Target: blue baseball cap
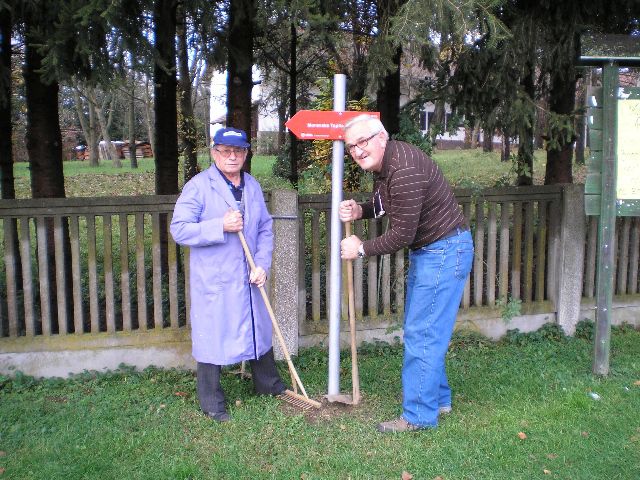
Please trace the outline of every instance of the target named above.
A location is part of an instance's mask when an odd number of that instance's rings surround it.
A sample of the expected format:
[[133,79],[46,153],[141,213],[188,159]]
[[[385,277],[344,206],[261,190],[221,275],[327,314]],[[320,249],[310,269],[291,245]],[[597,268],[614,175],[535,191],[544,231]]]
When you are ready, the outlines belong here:
[[214,145],[225,145],[237,147],[246,148],[250,147],[250,143],[247,141],[247,137],[245,131],[229,127],[227,128],[221,128],[214,133],[213,142]]

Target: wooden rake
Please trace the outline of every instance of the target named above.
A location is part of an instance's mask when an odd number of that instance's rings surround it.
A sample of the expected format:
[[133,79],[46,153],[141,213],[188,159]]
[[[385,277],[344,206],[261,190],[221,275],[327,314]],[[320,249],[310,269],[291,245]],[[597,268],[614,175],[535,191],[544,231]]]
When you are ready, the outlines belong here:
[[[278,397],[293,405],[304,409],[308,409],[313,407],[320,408],[321,404],[308,396],[304,387],[292,362],[283,337],[264,287],[260,285],[259,289],[272,322],[273,327],[286,360],[290,372],[293,391],[288,389]],[[246,257],[252,271],[256,270],[256,266],[242,231],[239,231],[238,234]],[[297,392],[299,386],[302,395]]]

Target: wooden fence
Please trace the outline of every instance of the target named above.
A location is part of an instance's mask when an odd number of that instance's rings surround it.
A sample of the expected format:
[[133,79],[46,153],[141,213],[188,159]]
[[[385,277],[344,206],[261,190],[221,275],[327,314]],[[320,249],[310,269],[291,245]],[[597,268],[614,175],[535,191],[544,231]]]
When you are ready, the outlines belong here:
[[[99,335],[129,343],[138,334],[153,332],[180,332],[179,340],[188,340],[188,249],[177,248],[167,231],[176,196],[147,196],[141,197],[89,198],[0,201],[0,352],[29,351],[32,342],[39,342],[39,349],[52,348],[50,340],[57,339],[59,349],[68,348],[69,343],[59,339],[74,337],[74,349],[91,343]],[[498,315],[510,304],[518,304],[522,312],[544,313],[543,322],[554,317],[564,305],[587,301],[594,296],[597,223],[595,218],[585,219],[579,186],[539,186],[535,187],[490,189],[479,191],[459,190],[455,193],[471,225],[476,251],[474,264],[462,298],[460,318]],[[330,195],[307,195],[296,198],[293,194],[294,215],[276,216],[276,242],[287,246],[275,251],[270,291],[281,314],[293,309],[293,352],[303,337],[310,339],[305,345],[322,339],[328,333],[329,265]],[[407,252],[354,260],[356,315],[361,331],[399,322],[404,305]],[[626,297],[638,293],[638,264],[640,248],[640,221],[628,217],[617,220],[615,292]],[[377,237],[387,226],[385,219],[354,222],[354,233],[363,238]],[[566,288],[577,281],[577,294]],[[580,313],[572,313],[569,329]],[[293,274],[285,268],[291,263]],[[278,203],[270,200],[270,209]]]

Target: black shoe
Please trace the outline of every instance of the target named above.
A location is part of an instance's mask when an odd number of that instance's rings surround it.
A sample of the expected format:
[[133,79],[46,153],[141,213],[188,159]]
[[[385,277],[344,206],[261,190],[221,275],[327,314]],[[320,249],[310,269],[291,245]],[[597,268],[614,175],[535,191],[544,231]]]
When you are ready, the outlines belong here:
[[205,415],[210,418],[218,422],[226,422],[230,420],[230,418],[229,414],[225,411],[221,412],[205,412]]

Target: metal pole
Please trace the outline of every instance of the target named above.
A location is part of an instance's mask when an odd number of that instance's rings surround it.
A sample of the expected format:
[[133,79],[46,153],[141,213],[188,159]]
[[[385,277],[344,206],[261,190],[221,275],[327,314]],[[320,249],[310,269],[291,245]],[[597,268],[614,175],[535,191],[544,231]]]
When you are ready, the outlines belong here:
[[616,149],[617,139],[617,95],[619,79],[618,65],[614,62],[603,66],[603,153],[601,181],[601,203],[598,227],[598,242],[596,296],[596,323],[593,368],[593,374],[605,375],[609,373],[612,298],[613,294],[613,273],[615,262],[616,187],[617,163]]
[[[339,218],[338,209],[343,196],[344,145],[342,140],[334,140],[332,151],[332,187],[331,210],[330,290],[329,317],[329,353],[328,376],[328,395],[338,395],[340,390],[339,379],[340,357],[340,327],[341,305],[341,270],[340,243],[342,236],[342,226]],[[346,103],[346,75],[337,73],[334,77],[334,111],[345,111]]]

